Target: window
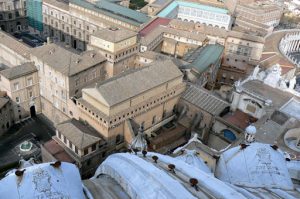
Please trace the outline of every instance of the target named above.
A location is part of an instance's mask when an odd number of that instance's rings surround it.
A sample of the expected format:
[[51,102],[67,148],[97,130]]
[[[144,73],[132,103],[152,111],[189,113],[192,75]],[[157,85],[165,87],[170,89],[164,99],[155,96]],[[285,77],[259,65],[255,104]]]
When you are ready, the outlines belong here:
[[92,147],[92,151],[95,151],[96,149],[96,144],[93,144]]
[[19,90],[19,83],[17,82],[18,83],[14,83],[14,88],[15,92],[17,90]]
[[75,81],[75,85],[78,86],[80,81],[81,80],[77,79]]
[[87,155],[88,153],[88,148],[84,149],[84,155]]
[[21,102],[20,97],[16,97],[16,103],[20,103]]
[[72,148],[72,143],[73,142],[69,141],[69,148],[73,149]]
[[13,14],[9,13],[8,18],[11,19],[12,19],[12,15]]
[[78,149],[75,145],[75,153],[78,154]]
[[33,96],[33,92],[31,91],[29,91],[29,98],[32,98]]
[[156,116],[153,116],[152,123],[153,124],[157,123],[156,122]]
[[116,144],[119,144],[121,141],[121,136],[118,134],[116,137]]
[[33,83],[33,79],[32,78],[28,78],[27,81],[27,86],[31,86]]
[[65,136],[63,136],[64,140],[65,145],[67,142],[67,140]]

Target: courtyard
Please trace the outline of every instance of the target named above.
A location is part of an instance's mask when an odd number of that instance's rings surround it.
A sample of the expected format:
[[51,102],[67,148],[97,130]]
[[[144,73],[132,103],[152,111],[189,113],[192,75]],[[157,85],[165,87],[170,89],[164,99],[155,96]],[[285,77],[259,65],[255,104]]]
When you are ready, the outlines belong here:
[[[50,122],[45,119],[43,115],[39,115],[33,118],[29,118],[19,123],[14,125],[10,130],[1,137],[0,142],[0,177],[6,173],[6,171],[17,166],[20,159],[27,159],[33,157],[38,160],[40,159],[40,145],[51,139],[51,137],[55,134],[55,130],[53,126]],[[33,148],[32,152],[22,153],[19,148],[19,145],[25,141],[29,141],[33,144]]]

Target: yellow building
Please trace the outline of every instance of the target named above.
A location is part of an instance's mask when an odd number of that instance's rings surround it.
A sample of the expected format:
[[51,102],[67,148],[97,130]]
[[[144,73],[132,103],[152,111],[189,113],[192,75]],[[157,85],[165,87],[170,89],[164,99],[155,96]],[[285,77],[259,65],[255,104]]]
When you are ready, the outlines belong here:
[[82,98],[78,99],[77,103],[80,113],[79,119],[84,120],[96,129],[111,144],[119,144],[124,142],[130,143],[136,129],[132,128],[138,126],[143,126],[147,135],[151,135],[151,132],[172,120],[174,116],[173,111],[182,93],[185,89],[185,83],[183,83],[183,75],[171,59],[166,61],[154,62],[147,66],[133,71],[129,71],[89,88],[82,89]]
[[91,37],[90,43],[87,47],[87,49],[94,49],[98,51],[107,59],[107,64],[106,62],[108,76],[110,77],[124,71],[132,66],[134,61],[135,56],[138,52],[137,33],[129,30],[112,27],[106,28],[95,32]]

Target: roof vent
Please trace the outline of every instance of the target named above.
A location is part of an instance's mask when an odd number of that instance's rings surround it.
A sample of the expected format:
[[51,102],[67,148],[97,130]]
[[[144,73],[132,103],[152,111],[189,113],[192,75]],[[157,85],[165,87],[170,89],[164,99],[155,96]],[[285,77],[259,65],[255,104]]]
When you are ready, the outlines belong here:
[[80,61],[79,57],[76,61],[77,65]]
[[95,53],[91,53],[90,56],[92,58],[94,58],[95,57]]

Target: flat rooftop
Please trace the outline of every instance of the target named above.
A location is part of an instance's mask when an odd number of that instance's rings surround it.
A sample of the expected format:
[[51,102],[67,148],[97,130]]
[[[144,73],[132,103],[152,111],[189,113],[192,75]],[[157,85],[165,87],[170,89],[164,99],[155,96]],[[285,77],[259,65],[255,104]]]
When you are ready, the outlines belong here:
[[184,7],[196,8],[202,10],[210,12],[213,12],[223,14],[228,14],[228,10],[226,9],[216,7],[202,4],[198,3],[189,2],[179,1],[174,1],[171,3],[165,8],[156,16],[161,17],[166,17],[176,8],[181,6]]

